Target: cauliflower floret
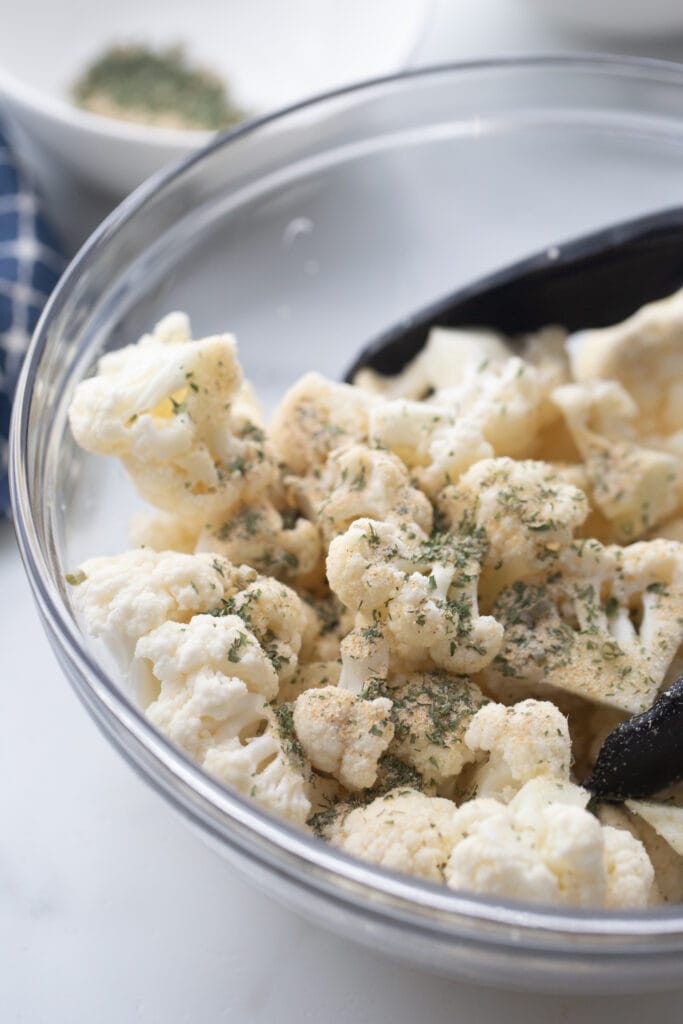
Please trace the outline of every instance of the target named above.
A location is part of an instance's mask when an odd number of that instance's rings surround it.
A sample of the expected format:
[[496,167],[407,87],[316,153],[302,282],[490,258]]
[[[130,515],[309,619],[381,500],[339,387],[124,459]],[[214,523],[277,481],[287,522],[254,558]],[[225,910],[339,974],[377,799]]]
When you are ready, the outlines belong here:
[[617,839],[583,808],[589,795],[578,787],[536,779],[528,782],[507,805],[490,798],[478,798],[461,805],[454,817],[457,833],[452,854],[446,867],[446,879],[450,887],[495,896],[577,906],[609,906],[620,889],[631,907],[646,906],[650,890],[641,883],[646,870],[644,851]]
[[567,331],[560,326],[548,326],[523,338],[521,353],[523,360],[534,367],[538,374],[542,389],[549,396],[553,389],[569,382],[571,377],[568,354],[566,349]]
[[368,412],[377,399],[355,387],[330,381],[316,373],[309,373],[300,379],[286,394],[273,415],[270,430],[270,437],[284,461],[292,472],[302,475],[323,465],[331,452],[342,446],[366,440],[368,435]]
[[394,735],[394,727],[390,720],[391,701],[385,698],[362,700],[342,689],[331,686],[306,691],[297,698],[294,710],[294,727],[304,752],[314,768],[332,774],[349,790],[367,789],[376,782],[378,760],[387,749]]
[[491,446],[495,455],[522,458],[531,455],[541,429],[553,415],[548,406],[539,371],[519,357],[513,356],[503,362],[483,363],[477,367],[469,367],[458,386],[436,390],[433,400],[435,404],[444,404],[478,427],[484,438]]
[[614,527],[617,541],[632,541],[669,516],[678,508],[683,480],[683,464],[675,455],[643,446],[639,443],[634,424],[638,411],[634,402],[619,384],[613,381],[591,381],[585,384],[573,384],[560,387],[553,392],[553,400],[562,411],[577,448],[583,459],[594,503]]
[[203,767],[210,773],[242,794],[256,801],[260,807],[300,827],[304,827],[312,811],[306,779],[294,766],[281,747],[275,729],[270,724],[262,734],[249,739],[242,743],[236,739],[224,745],[210,748],[206,756]]
[[462,532],[473,527],[485,532],[486,550],[483,561],[480,590],[490,601],[501,590],[514,581],[551,568],[561,549],[567,545],[588,514],[588,502],[582,491],[563,481],[551,467],[545,463],[498,458],[481,461],[467,471],[456,486],[445,489],[437,503],[455,532]]
[[280,688],[279,699],[292,703],[299,695],[307,691],[329,686],[336,687],[339,681],[342,664],[338,661],[314,661],[304,664],[299,664],[296,675]]
[[120,457],[142,496],[156,506],[198,525],[257,495],[273,481],[277,472],[274,455],[264,435],[252,395],[244,390],[233,337],[224,335],[189,341],[189,324],[185,319],[186,328],[169,330],[165,320],[137,343],[101,357],[96,375],[79,384],[68,414],[75,439],[86,450]]
[[241,618],[234,615],[218,618],[198,614],[186,624],[168,621],[138,640],[135,658],[144,666],[156,685],[157,694],[146,710],[150,720],[211,774],[245,795],[258,798],[262,807],[303,826],[312,809],[306,793],[304,776],[287,757],[278,740],[266,702],[278,692],[278,679],[270,660]]
[[602,830],[607,881],[607,890],[604,906],[609,909],[628,909],[636,907],[646,907],[652,903],[655,874],[653,866],[642,842],[625,830],[609,826],[603,826]]
[[129,526],[129,541],[135,547],[145,547],[157,552],[172,551],[191,554],[195,551],[198,535],[198,531],[195,524],[185,522],[182,518],[169,512],[141,512],[134,515]]
[[69,579],[75,585],[72,595],[73,608],[83,616],[87,631],[104,642],[125,671],[131,667],[135,645],[139,638],[167,621],[187,622],[196,613],[210,613],[212,617],[237,614],[256,636],[282,682],[288,681],[296,673],[299,650],[315,614],[289,587],[273,579],[260,576],[248,566],[235,567],[224,558],[209,553],[187,554],[139,549],[116,556],[96,558],[85,562]]
[[659,803],[651,801],[627,800],[626,805],[629,810],[647,823],[657,834],[661,836],[678,855],[683,856],[683,808],[668,804]]
[[224,559],[209,554],[189,555],[171,551],[161,552],[145,549],[137,549],[114,556],[97,557],[84,562],[77,572],[66,577],[74,585],[71,595],[72,607],[83,617],[87,632],[103,641],[124,671],[130,667],[138,639],[168,620],[186,622],[195,614],[209,611],[219,606],[226,593],[233,593],[245,587],[256,578],[256,572],[245,567],[236,568]]
[[402,398],[421,399],[439,388],[458,386],[467,372],[486,363],[503,362],[511,355],[508,345],[502,336],[492,331],[481,329],[452,329],[437,327],[431,329],[425,347],[410,361],[402,372],[394,376],[386,376],[366,367],[358,371],[354,379],[355,385],[387,399]]
[[341,642],[340,648],[341,660],[341,672],[338,686],[357,696],[372,680],[385,680],[389,669],[390,649],[389,640],[385,635],[379,622],[374,621],[366,626],[356,626]]
[[414,790],[397,789],[345,815],[338,815],[326,832],[327,837],[333,845],[352,855],[389,869],[419,876],[436,882],[443,881],[445,867],[456,837],[456,831],[453,825],[455,806],[451,801],[436,797],[428,797]]
[[420,402],[398,399],[379,403],[370,412],[370,435],[373,442],[392,451],[409,467],[424,492],[431,497],[436,496],[443,487],[458,480],[463,472],[476,462],[493,454],[493,448],[484,438],[478,425],[445,404],[438,404],[434,401]]
[[261,572],[283,579],[295,578],[309,574],[321,559],[321,546],[318,531],[314,524],[296,514],[289,516],[280,512],[268,500],[242,506],[219,524],[205,528],[198,538],[196,550],[218,552],[237,564],[246,563]]
[[393,755],[416,769],[427,783],[441,787],[453,781],[475,756],[465,740],[465,734],[472,719],[485,700],[479,688],[465,676],[451,676],[443,673],[393,673],[387,681],[373,681],[361,695],[366,698],[386,695],[392,703],[391,717],[394,727],[394,737],[390,750]]
[[636,543],[626,548],[605,547],[596,541],[573,542],[559,557],[553,574],[544,581],[529,583],[519,582],[502,592],[491,611],[505,627],[504,647],[482,677],[495,691],[504,681],[537,689],[547,685],[636,714],[650,706],[683,639],[683,548],[675,542],[656,540]]
[[255,638],[237,615],[218,618],[206,615],[196,615],[186,624],[168,621],[140,638],[136,646],[135,658],[146,663],[156,682],[159,693],[146,709],[148,717],[163,732],[201,763],[208,749],[222,741],[249,734],[260,720],[265,703],[277,694],[279,682],[272,665]]
[[487,665],[499,650],[502,639],[502,628],[492,617],[479,615],[477,589],[482,553],[477,537],[441,534],[426,538],[415,524],[410,536],[394,524],[362,519],[356,521],[345,534],[332,540],[328,553],[327,570],[330,586],[347,607],[359,611],[368,621],[367,630],[378,629],[391,639],[398,662],[427,668],[430,663],[455,674],[475,672]]
[[510,707],[495,703],[486,704],[474,715],[464,736],[464,743],[475,756],[485,751],[489,758],[477,768],[473,780],[479,797],[493,797],[506,803],[530,780],[539,777],[568,781],[571,761],[571,746],[567,720],[553,703],[528,699]]
[[288,683],[296,675],[299,654],[306,634],[314,617],[313,611],[298,596],[295,592],[284,584],[270,577],[257,576],[243,589],[235,592],[232,596],[222,601],[220,608],[214,611],[213,615],[234,614],[240,616],[254,634],[265,651],[278,675],[281,684]]
[[574,378],[580,382],[598,379],[618,381],[639,406],[638,429],[641,434],[668,434],[683,429],[683,355],[681,345],[683,334],[683,289],[664,299],[644,306],[623,322],[607,328],[584,331],[571,336],[568,343],[571,366]]
[[[680,902],[683,898],[683,821],[676,826],[676,817],[683,818],[683,813],[674,805],[657,803],[650,801],[627,801],[626,805],[618,806],[602,804],[598,813],[603,824],[610,824],[627,830],[643,843],[655,871],[655,883],[651,897],[651,903]],[[647,815],[654,809],[656,821],[664,811],[662,832],[667,831],[679,851],[639,812],[641,807]],[[668,811],[674,812],[669,821]]]
[[304,485],[308,506],[306,510],[319,525],[326,545],[335,536],[345,532],[353,521],[360,518],[371,518],[389,521],[416,523],[427,533],[431,532],[433,514],[430,502],[422,492],[411,485],[406,467],[398,457],[389,452],[369,448],[362,444],[332,453],[320,478],[307,480]]

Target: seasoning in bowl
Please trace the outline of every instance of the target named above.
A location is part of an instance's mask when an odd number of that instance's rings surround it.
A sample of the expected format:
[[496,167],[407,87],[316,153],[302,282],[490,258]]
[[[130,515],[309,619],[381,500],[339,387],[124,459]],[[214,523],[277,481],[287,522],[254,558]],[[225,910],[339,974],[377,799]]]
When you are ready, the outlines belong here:
[[91,64],[73,87],[72,96],[77,105],[87,111],[106,117],[164,128],[187,130],[223,130],[243,119],[246,114],[232,100],[226,83],[214,72],[189,64],[181,45],[159,50],[137,45],[114,45]]

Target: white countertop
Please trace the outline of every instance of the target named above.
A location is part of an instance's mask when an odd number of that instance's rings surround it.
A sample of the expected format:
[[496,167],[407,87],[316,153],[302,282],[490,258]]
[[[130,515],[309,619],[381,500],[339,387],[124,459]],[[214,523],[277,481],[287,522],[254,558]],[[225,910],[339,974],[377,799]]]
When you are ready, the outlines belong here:
[[[598,999],[542,997],[496,992],[443,980],[400,966],[319,930],[255,891],[201,843],[117,755],[94,726],[67,685],[38,623],[9,524],[0,522],[0,577],[2,581],[2,684],[0,688],[0,1023],[23,1021],[32,1024],[157,1024],[212,1024],[219,1021],[336,1024],[439,1022],[530,1024],[589,1022],[630,1024],[646,1017],[660,1024],[679,1024],[683,994]],[[440,0],[416,55],[416,62],[479,56],[491,53],[570,49],[579,46],[539,25],[513,0],[449,3]],[[65,211],[74,211],[68,237],[72,249],[107,207],[107,200],[84,198],[72,182],[58,185],[66,197]],[[664,48],[638,47],[652,55],[683,56],[683,41],[673,41]],[[460,24],[453,11],[468,12]]]

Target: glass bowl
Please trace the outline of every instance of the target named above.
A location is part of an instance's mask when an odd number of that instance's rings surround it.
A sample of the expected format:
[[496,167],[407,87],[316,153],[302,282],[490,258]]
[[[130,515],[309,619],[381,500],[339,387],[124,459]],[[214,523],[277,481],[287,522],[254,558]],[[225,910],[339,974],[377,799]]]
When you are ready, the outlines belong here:
[[104,351],[133,341],[167,311],[180,307],[191,314],[196,336],[229,328],[238,335],[244,367],[268,407],[301,372],[313,368],[339,378],[359,347],[381,329],[460,284],[530,252],[607,223],[674,205],[683,200],[683,68],[652,62],[602,59],[531,59],[437,68],[377,81],[315,100],[237,129],[179,167],[150,181],[114,211],[70,266],[39,323],[17,393],[11,449],[11,474],[17,534],[42,621],[64,671],[98,725],[134,768],[210,843],[254,882],[300,913],[373,948],[450,976],[530,990],[604,992],[680,986],[683,906],[633,913],[575,911],[474,897],[364,864],[267,815],[213,780],[154,729],[132,702],[106,658],[77,627],[65,591],[64,572],[86,557],[124,550],[128,517],[139,503],[118,465],[77,451],[67,428],[66,412],[75,387]]

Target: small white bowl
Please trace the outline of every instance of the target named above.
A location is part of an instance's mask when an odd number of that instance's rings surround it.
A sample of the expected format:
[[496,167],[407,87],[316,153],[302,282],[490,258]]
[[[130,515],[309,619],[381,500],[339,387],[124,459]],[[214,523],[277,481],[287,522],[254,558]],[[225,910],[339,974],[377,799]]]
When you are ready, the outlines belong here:
[[389,73],[404,65],[422,30],[430,0],[254,0],[201,0],[193,5],[181,0],[117,0],[112,4],[93,5],[91,0],[65,0],[47,5],[43,0],[22,0],[4,10],[0,35],[0,99],[28,133],[83,179],[115,196],[123,196],[161,166],[198,148],[211,138],[211,132],[163,129],[115,120],[79,110],[69,99],[70,88],[90,62],[115,43],[139,42],[156,46],[182,44],[189,58],[223,76],[238,104],[252,116],[286,106],[310,95],[351,83],[361,78]]

